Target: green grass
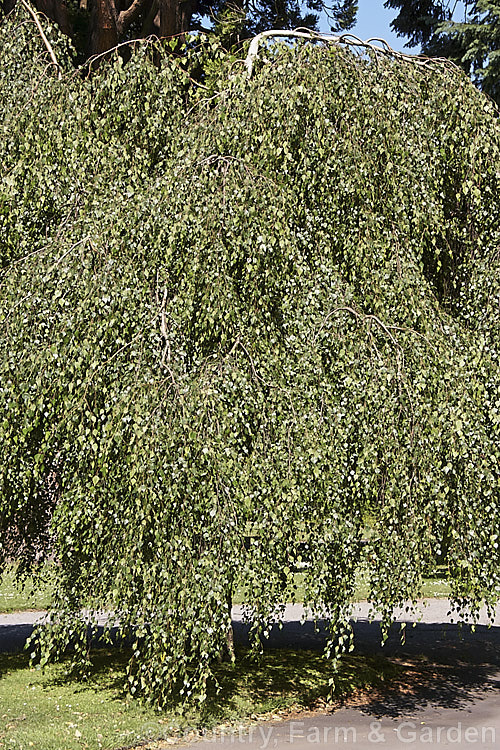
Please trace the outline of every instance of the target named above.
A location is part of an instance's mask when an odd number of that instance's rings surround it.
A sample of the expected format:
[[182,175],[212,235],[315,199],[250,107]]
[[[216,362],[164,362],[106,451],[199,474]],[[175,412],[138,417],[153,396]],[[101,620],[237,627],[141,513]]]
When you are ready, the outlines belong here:
[[[446,577],[446,570],[445,566],[438,566],[428,576],[423,579],[421,593],[422,598],[445,598],[449,597],[451,590],[450,585]],[[370,591],[368,581],[366,575],[360,574],[358,578],[355,596],[355,601],[361,601],[368,598]]]
[[[37,610],[46,609],[50,601],[51,595],[50,570],[45,584],[34,590],[29,581],[23,590],[16,584],[15,579],[14,568],[9,568],[0,583],[0,613],[7,613],[16,611]],[[423,580],[422,594],[423,598],[437,598],[448,597],[450,593],[450,586],[445,577],[445,568],[441,566],[432,572],[432,576]],[[355,597],[355,601],[366,599],[369,593],[369,589],[365,577],[359,576]],[[298,572],[295,577],[297,588],[297,601],[302,601],[304,592],[304,574]],[[244,602],[244,591],[236,590],[233,603],[238,605]]]
[[434,578],[424,579],[423,586],[423,598],[448,598],[451,592],[451,588],[449,583],[445,577],[438,577]]
[[[203,709],[181,717],[174,704],[169,711],[158,713],[127,697],[124,692],[125,665],[128,655],[117,651],[98,651],[88,680],[82,683],[66,676],[64,664],[51,665],[43,671],[30,668],[26,655],[0,655],[0,747],[18,750],[92,750],[131,747],[145,741],[172,737],[190,727],[213,727],[219,724],[235,723],[253,717],[290,708],[312,708],[328,697],[330,670],[327,663],[318,652],[278,650],[266,652],[257,663],[240,650],[235,666],[223,665],[217,667],[220,690],[212,693]],[[357,689],[376,685],[400,673],[401,668],[384,659],[348,656],[336,678],[335,697],[341,699]]]
[[[284,650],[267,652],[259,662],[251,661],[245,652],[239,651],[236,666],[222,665],[217,667],[220,690],[212,693],[203,709],[181,718],[175,706],[161,714],[142,706],[127,696],[124,689],[127,654],[114,650],[98,652],[88,679],[82,683],[66,676],[64,664],[51,665],[43,671],[30,668],[26,655],[0,655],[0,749],[31,750],[110,750],[137,745],[145,741],[171,737],[191,726],[211,728],[215,725],[241,722],[252,716],[273,713],[291,708],[312,708],[329,695],[329,665],[318,652]],[[358,688],[369,687],[397,674],[399,669],[388,661],[349,655],[344,661],[335,683],[335,696],[340,699]],[[27,586],[23,592],[15,585],[14,570],[9,570],[4,576],[0,589],[0,612],[45,608],[50,600],[50,581],[34,593]],[[428,595],[445,595],[444,587],[437,579],[427,582]],[[297,574],[298,599],[303,591],[303,575]],[[360,598],[364,595],[363,580],[359,581],[358,594]]]
[[50,601],[52,588],[50,581],[50,570],[47,566],[47,581],[43,584],[34,589],[31,581],[28,581],[23,589],[16,581],[15,576],[15,569],[12,567],[6,570],[0,582],[0,612],[5,613],[18,611],[37,610],[41,610],[46,609]]
[[[423,598],[445,598],[449,596],[450,592],[450,586],[445,577],[445,572],[444,567],[434,570],[431,576],[423,580],[421,593]],[[369,595],[370,591],[367,577],[360,573],[357,583],[354,599],[355,602],[366,600]],[[305,590],[304,581],[304,574],[299,572],[295,574],[296,594],[296,602],[303,602]],[[233,604],[242,604],[245,600],[245,594],[243,590],[236,590],[233,600]]]

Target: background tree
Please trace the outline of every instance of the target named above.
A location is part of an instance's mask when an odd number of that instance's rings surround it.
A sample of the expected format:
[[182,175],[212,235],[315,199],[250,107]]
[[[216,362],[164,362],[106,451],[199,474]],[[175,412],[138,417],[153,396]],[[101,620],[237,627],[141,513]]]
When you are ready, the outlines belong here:
[[476,84],[498,102],[500,97],[500,0],[478,0],[465,2],[463,19],[456,19],[456,3],[452,3],[447,0],[386,0],[385,6],[400,11],[390,26],[400,35],[408,37],[408,47],[420,46],[425,55],[447,57],[463,68],[473,79]]
[[465,23],[448,22],[438,28],[438,32],[442,35],[447,35],[456,46],[458,51],[454,55],[455,59],[467,72],[471,74],[475,83],[500,104],[500,0],[477,0],[472,9]]
[[424,47],[434,35],[437,27],[444,21],[451,19],[453,5],[447,0],[386,0],[384,4],[386,8],[391,8],[399,11],[395,19],[391,22],[391,26],[398,35],[408,37],[408,46],[413,47],[419,46]]
[[[224,44],[232,45],[261,31],[272,28],[292,29],[297,27],[316,28],[319,14],[323,7],[323,0],[216,0],[212,3],[208,0],[34,0],[34,6],[57,24],[67,34],[71,36],[78,50],[80,62],[85,57],[99,54],[130,38],[143,38],[153,34],[162,37],[178,37],[189,31],[210,29],[218,33]],[[350,28],[357,3],[351,0],[335,0],[332,10],[339,28]],[[3,13],[9,13],[15,5],[16,0],[2,0]]]
[[341,0],[338,2],[333,4],[333,7],[329,8],[325,8],[332,22],[331,27],[333,31],[347,31],[355,25],[357,16],[359,3],[358,0]]

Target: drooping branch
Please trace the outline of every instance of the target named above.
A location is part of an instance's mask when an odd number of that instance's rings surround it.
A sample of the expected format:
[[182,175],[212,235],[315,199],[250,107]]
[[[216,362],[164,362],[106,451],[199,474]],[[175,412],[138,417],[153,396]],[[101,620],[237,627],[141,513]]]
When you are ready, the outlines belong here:
[[113,52],[124,47],[132,48],[136,45],[155,43],[158,39],[158,37],[152,35],[146,38],[141,38],[131,39],[117,44],[113,47],[108,49],[103,52],[94,55],[88,58],[86,61],[78,70],[86,69],[90,66],[95,65],[99,60]]
[[54,52],[53,48],[44,32],[43,28],[41,24],[37,13],[29,4],[26,0],[20,0],[22,4],[32,17],[38,30],[43,42],[49,53],[51,59],[53,63],[57,70],[57,75],[59,81],[62,76],[60,67]]
[[317,41],[322,41],[326,42],[339,43],[340,37],[333,35],[321,35],[313,32],[296,30],[292,31],[288,30],[269,30],[256,35],[252,40],[249,47],[245,63],[249,78],[252,75],[254,63],[257,57],[260,43],[266,39],[271,38],[300,38]]
[[[252,74],[254,62],[258,56],[259,46],[262,41],[272,38],[288,38],[305,39],[309,41],[328,43],[353,47],[360,47],[385,56],[389,56],[401,60],[409,61],[420,65],[427,66],[438,62],[443,65],[456,66],[448,60],[440,58],[433,58],[422,56],[405,54],[392,49],[386,41],[380,38],[371,38],[364,41],[352,34],[346,33],[341,35],[323,34],[308,30],[296,29],[298,30],[273,30],[265,31],[255,36],[251,41],[245,62],[249,78]],[[382,46],[377,45],[372,42],[380,42]]]

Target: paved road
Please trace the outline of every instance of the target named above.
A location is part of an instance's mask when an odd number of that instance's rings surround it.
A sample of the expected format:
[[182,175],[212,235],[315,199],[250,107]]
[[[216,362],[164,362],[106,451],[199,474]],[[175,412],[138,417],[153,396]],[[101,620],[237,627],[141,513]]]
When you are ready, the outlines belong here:
[[[428,599],[419,603],[420,616],[412,616],[402,610],[396,612],[396,622],[417,622],[416,628],[407,628],[407,644],[415,644],[417,653],[421,645],[431,646],[434,640],[432,633],[442,634],[442,624],[446,625],[450,635],[459,629],[455,626],[456,618],[449,611],[449,602],[444,599]],[[312,622],[307,620],[303,624],[304,612],[302,605],[289,605],[285,609],[284,617],[285,627],[281,629],[273,629],[268,645],[272,648],[296,646],[306,648],[322,648],[325,641],[325,632],[322,628],[316,633]],[[0,653],[22,651],[26,638],[31,634],[34,623],[43,622],[46,613],[39,611],[0,614]],[[371,651],[378,650],[380,638],[379,625],[375,615],[375,622],[370,622],[371,617],[370,608],[366,602],[361,602],[353,607],[353,618],[356,622],[357,646]],[[236,639],[240,642],[246,641],[248,629],[244,622],[244,607],[235,605],[232,613]],[[393,646],[398,650],[399,639],[397,626],[395,627],[384,649],[385,653],[392,652]],[[500,604],[497,608],[493,628],[488,631],[492,635],[500,628]],[[486,626],[490,623],[484,611],[479,621],[479,626]],[[462,637],[470,640],[468,629],[464,627]],[[485,627],[481,627],[479,633],[484,632]]]
[[[391,750],[399,750],[405,747],[500,748],[500,606],[497,610],[493,627],[487,627],[485,616],[474,632],[452,623],[445,600],[430,600],[422,610],[421,621],[414,627],[407,627],[406,643],[401,645],[397,625],[393,629],[385,646],[381,650],[379,623],[369,621],[367,604],[356,608],[355,638],[357,652],[369,654],[382,653],[400,660],[405,664],[405,675],[385,691],[371,694],[331,714],[299,717],[292,721],[254,727],[249,733],[217,735],[196,744],[195,750],[236,750],[240,744],[242,750],[314,750],[316,745],[333,749],[338,747],[367,749],[377,746]],[[311,622],[301,623],[303,608],[294,605],[286,608],[284,628],[272,630],[269,646],[322,648],[326,635],[323,629],[316,632]],[[0,651],[20,649],[35,623],[44,613],[21,613],[13,615],[0,615]],[[245,642],[248,632],[239,606],[233,612],[236,641]],[[405,612],[400,612],[398,620],[412,621]],[[417,659],[423,653],[426,660]]]
[[[267,724],[256,727],[247,735],[217,736],[198,745],[196,750],[222,750],[242,745],[241,750],[315,750],[315,745],[333,749],[339,747],[367,750],[377,746],[386,749],[447,747],[456,748],[500,748],[500,605],[497,609],[493,627],[487,627],[487,619],[484,614],[474,632],[453,622],[448,603],[443,600],[431,600],[422,609],[422,620],[414,627],[406,627],[406,644],[401,644],[398,626],[394,627],[385,646],[381,650],[379,623],[368,621],[368,605],[361,604],[353,614],[357,616],[355,635],[357,651],[366,654],[383,653],[399,659],[407,666],[404,676],[384,691],[372,693],[331,714],[310,716],[279,724]],[[277,630],[271,637],[272,645],[289,645],[298,641],[305,646],[321,647],[325,633],[314,633],[311,623],[299,626],[300,610],[289,609],[286,615],[291,617],[282,631]],[[399,612],[398,621],[412,621],[405,612]],[[240,639],[246,634],[239,623],[235,628]],[[423,653],[426,660],[418,658]]]

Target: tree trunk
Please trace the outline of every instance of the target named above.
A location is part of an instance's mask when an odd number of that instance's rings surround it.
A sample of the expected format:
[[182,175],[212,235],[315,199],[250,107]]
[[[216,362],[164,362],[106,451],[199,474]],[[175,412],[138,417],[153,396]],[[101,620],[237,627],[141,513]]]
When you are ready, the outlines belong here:
[[[235,663],[234,636],[233,628],[231,623],[228,629],[225,642],[218,657],[219,663],[228,662]],[[229,614],[231,617],[232,605],[232,590],[230,589],[227,594],[227,598],[226,598]]]
[[145,10],[144,18],[141,30],[141,35],[144,37],[150,36],[151,34],[156,33],[154,22],[156,17],[158,13],[158,5],[157,0],[148,0],[148,6]]
[[65,4],[59,0],[35,0],[34,4],[38,12],[42,13],[57,24],[62,32],[70,36],[72,32],[72,27],[69,16],[68,10]]
[[181,0],[179,3],[179,9],[178,13],[179,17],[179,23],[181,30],[182,35],[190,29],[191,21],[192,16],[195,11],[197,5],[196,0]]
[[160,37],[170,37],[181,36],[189,30],[194,5],[191,0],[159,0],[159,8],[160,26],[159,31]]
[[[235,662],[234,639],[234,633],[232,625],[232,621],[229,626],[226,638],[226,642],[223,655],[224,661]],[[227,593],[227,605],[230,617],[231,617],[232,607],[232,586]]]
[[229,627],[226,638],[225,655],[225,661],[235,662],[234,637],[234,633],[232,623]]
[[90,56],[98,55],[103,53],[116,46],[118,42],[117,21],[117,15],[113,0],[93,0],[92,5],[92,30],[90,44]]
[[177,16],[178,0],[160,0],[159,3],[160,27],[160,37],[173,37],[178,33]]

